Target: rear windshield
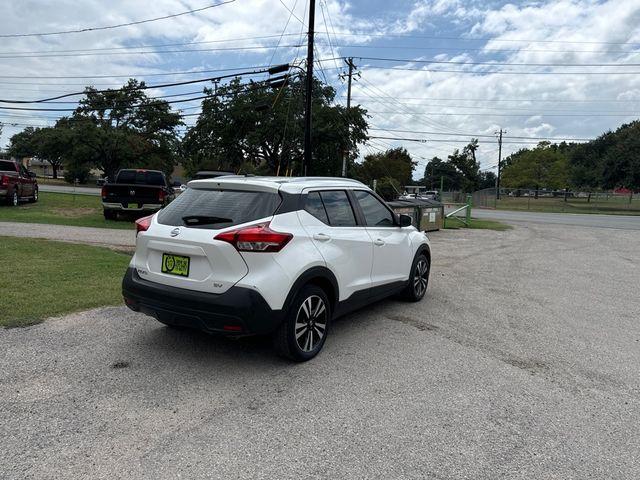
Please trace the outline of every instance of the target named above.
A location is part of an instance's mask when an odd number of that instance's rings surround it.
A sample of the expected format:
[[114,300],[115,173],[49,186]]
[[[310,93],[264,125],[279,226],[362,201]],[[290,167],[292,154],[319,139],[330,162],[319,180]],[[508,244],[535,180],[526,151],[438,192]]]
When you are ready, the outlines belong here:
[[7,171],[16,172],[15,162],[7,161],[0,160],[0,171]]
[[147,185],[164,186],[165,182],[163,176],[160,172],[148,171],[125,170],[118,172],[117,183],[134,184]]
[[[194,228],[221,229],[259,219],[273,215],[281,202],[280,196],[276,193],[245,191],[229,191],[189,188],[158,213],[157,221],[162,224],[174,226],[188,226]],[[188,217],[187,222],[182,217]]]

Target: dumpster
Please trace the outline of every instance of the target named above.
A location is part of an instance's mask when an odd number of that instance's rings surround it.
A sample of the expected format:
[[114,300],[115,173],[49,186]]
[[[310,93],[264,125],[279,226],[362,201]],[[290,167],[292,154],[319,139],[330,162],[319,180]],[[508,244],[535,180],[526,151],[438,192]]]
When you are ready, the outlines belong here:
[[419,231],[436,231],[443,227],[444,207],[442,203],[434,200],[419,198],[411,198],[409,199],[400,199],[388,203],[395,213],[408,215],[412,217],[412,223]]

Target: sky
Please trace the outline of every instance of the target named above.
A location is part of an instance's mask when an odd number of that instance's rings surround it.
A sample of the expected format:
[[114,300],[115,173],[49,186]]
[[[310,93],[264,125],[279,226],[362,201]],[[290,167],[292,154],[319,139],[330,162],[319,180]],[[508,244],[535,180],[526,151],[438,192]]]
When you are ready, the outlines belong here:
[[[518,2],[459,0],[417,1],[316,0],[314,74],[337,89],[336,101],[345,105],[347,90],[343,75],[347,70],[344,58],[352,57],[357,69],[352,88],[352,103],[369,111],[370,140],[360,148],[360,156],[398,146],[406,148],[418,163],[414,177],[422,178],[427,161],[435,156],[445,159],[455,149],[461,149],[473,138],[479,138],[478,158],[483,169],[495,171],[498,159],[498,131],[503,129],[503,156],[541,141],[586,141],[636,119],[640,100],[640,3],[636,0],[596,1],[557,0]],[[208,78],[285,63],[305,64],[309,0],[156,0],[152,2],[82,0],[0,0],[0,100],[34,100],[83,90],[88,84],[100,88],[118,88],[131,76],[153,85]],[[53,126],[56,119],[72,112],[12,110],[6,107],[73,109],[79,97],[71,97],[56,105],[0,103],[0,123],[4,124],[0,147],[6,147],[11,136],[28,126]],[[191,85],[149,89],[150,96],[198,93],[210,82]],[[196,122],[199,101],[171,104],[184,113],[185,129]],[[138,23],[197,9],[201,11],[159,20]],[[170,100],[190,98],[185,95],[166,98]],[[264,79],[264,74],[242,78]],[[129,23],[134,25],[99,29]],[[72,33],[55,33],[91,29]]]

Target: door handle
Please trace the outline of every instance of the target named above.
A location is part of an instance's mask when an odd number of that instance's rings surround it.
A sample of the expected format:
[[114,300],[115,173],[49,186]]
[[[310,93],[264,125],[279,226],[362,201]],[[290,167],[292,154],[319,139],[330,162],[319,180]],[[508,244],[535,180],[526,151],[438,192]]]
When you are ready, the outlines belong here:
[[385,242],[381,239],[377,238],[379,239],[374,240],[374,244],[377,246],[381,246],[385,245]]
[[313,239],[319,241],[324,242],[329,241],[331,237],[323,233],[313,234]]

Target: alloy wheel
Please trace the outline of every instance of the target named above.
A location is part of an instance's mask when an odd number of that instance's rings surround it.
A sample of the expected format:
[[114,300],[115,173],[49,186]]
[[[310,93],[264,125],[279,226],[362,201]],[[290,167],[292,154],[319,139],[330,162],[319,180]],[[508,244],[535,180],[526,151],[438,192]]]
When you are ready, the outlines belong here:
[[414,291],[416,296],[420,298],[424,295],[427,289],[428,282],[429,268],[426,260],[423,256],[418,262],[415,269],[413,281],[414,283]]
[[302,303],[297,313],[294,329],[296,342],[298,346],[303,352],[312,352],[322,340],[326,333],[327,321],[327,309],[323,299],[316,295],[313,295],[306,298]]

